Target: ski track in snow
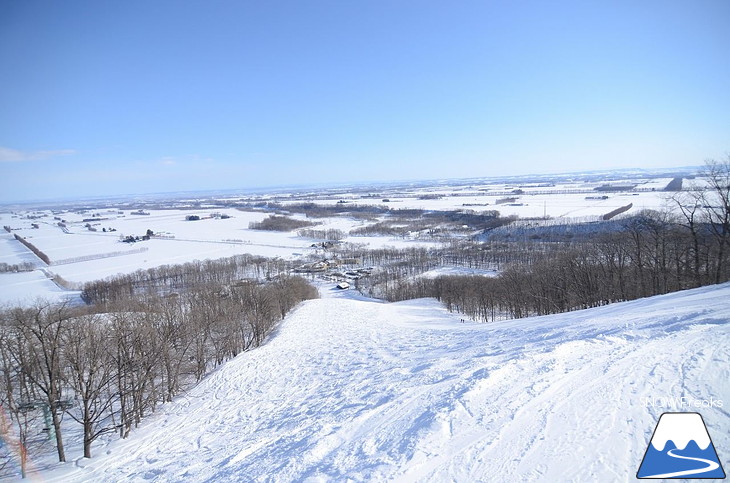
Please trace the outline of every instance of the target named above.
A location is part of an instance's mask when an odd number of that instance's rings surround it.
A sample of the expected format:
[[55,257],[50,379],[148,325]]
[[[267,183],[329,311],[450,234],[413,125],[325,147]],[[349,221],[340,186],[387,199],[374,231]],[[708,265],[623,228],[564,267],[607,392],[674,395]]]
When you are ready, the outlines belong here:
[[[42,475],[50,481],[421,481],[632,481],[660,413],[675,409],[643,406],[642,397],[686,396],[698,400],[714,398],[730,403],[730,288],[728,284],[566,314],[486,324],[463,323],[431,299],[390,304],[330,297],[306,302],[289,315],[268,343],[225,364],[183,397],[161,407],[125,440],[95,445],[93,460],[78,459]],[[701,409],[720,457],[730,454],[730,415],[726,408]]]

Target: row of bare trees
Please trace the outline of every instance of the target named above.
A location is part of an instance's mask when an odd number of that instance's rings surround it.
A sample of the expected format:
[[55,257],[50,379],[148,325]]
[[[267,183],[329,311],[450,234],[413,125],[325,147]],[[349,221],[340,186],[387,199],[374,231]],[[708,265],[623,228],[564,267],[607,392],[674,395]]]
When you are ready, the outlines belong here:
[[286,273],[292,266],[291,262],[277,258],[270,258],[247,254],[243,254],[214,260],[195,261],[174,265],[166,265],[138,271],[128,274],[121,274],[102,280],[94,281],[84,284],[81,297],[88,304],[102,304],[113,303],[118,299],[122,300],[149,295],[166,295],[209,285],[229,284],[246,279],[271,279],[280,273]]
[[701,241],[704,236],[704,232],[709,228],[710,233],[717,251],[718,262],[715,268],[715,283],[720,283],[725,277],[724,273],[727,269],[727,260],[730,253],[730,154],[725,161],[719,162],[712,161],[707,163],[703,179],[705,183],[696,183],[688,189],[674,195],[673,201],[680,213],[680,223],[689,233],[693,242],[692,250],[695,256],[694,265],[695,272],[700,272],[703,261]]
[[283,276],[266,283],[245,281],[234,284],[208,284],[193,290],[165,296],[152,295],[123,298],[117,296],[112,303],[87,307],[73,307],[40,302],[31,308],[16,307],[0,311],[0,363],[3,369],[0,384],[0,402],[10,415],[12,425],[19,433],[19,448],[29,448],[38,431],[37,425],[28,416],[43,410],[49,414],[49,431],[53,432],[59,461],[66,460],[62,420],[67,416],[82,426],[84,457],[91,457],[91,445],[102,434],[115,431],[123,437],[160,403],[168,401],[202,379],[213,368],[242,352],[261,345],[276,323],[300,301],[318,296],[316,290],[302,278]]
[[[633,216],[606,223],[604,231],[589,231],[572,241],[530,241],[473,243],[437,250],[392,251],[370,255],[389,262],[368,280],[358,281],[358,285],[373,295],[394,301],[420,297],[435,297],[444,302],[448,308],[482,321],[557,313],[686,289],[730,280],[730,160],[723,163],[709,163],[701,184],[674,195],[672,208],[662,211],[643,211]],[[501,275],[493,278],[478,276],[450,276],[431,279],[417,276],[420,271],[427,270],[453,256],[454,265],[476,268],[501,268]]]
[[322,229],[304,229],[298,230],[297,234],[299,237],[316,239],[328,241],[338,241],[344,239],[347,235],[345,232],[339,229],[331,228],[324,228]]
[[285,216],[270,215],[270,216],[258,222],[249,222],[249,229],[255,230],[276,231],[286,232],[308,227],[316,225],[316,223],[305,220],[298,219]]
[[4,262],[0,263],[0,273],[9,273],[27,272],[35,270],[35,265],[31,262],[26,261],[16,264],[9,264]]
[[25,238],[26,237],[22,237],[16,233],[14,235],[15,239],[24,245],[36,255],[41,260],[49,266],[51,262],[48,256]]
[[[505,267],[497,277],[470,275],[429,278],[412,275],[413,268],[405,262],[384,267],[369,280],[358,281],[372,293],[392,301],[423,297],[435,297],[444,302],[449,309],[461,312],[478,320],[487,321],[505,317],[514,318],[564,312],[680,290],[728,280],[730,276],[727,258],[707,225],[695,237],[683,227],[667,221],[663,213],[645,212],[638,216],[627,219],[624,231],[605,234],[589,242],[573,243],[554,243],[539,257],[526,256],[530,263],[513,263]],[[512,249],[522,246],[532,254],[533,244],[516,242]]]

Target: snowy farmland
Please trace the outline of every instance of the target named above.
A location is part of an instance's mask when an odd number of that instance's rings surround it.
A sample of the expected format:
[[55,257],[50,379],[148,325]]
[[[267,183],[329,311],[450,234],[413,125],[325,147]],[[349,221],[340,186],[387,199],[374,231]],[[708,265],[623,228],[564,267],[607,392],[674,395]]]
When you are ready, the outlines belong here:
[[335,292],[325,286],[322,299],[306,302],[286,319],[264,347],[242,354],[215,372],[186,395],[164,405],[125,440],[110,439],[97,444],[96,457],[88,461],[78,456],[64,465],[45,460],[33,462],[38,476],[54,482],[104,481],[629,481],[635,475],[661,412],[694,409],[667,405],[670,398],[702,406],[701,412],[722,462],[730,455],[730,422],[725,407],[730,398],[730,287],[725,284],[576,312],[482,325],[463,322],[429,299],[390,304],[346,298],[351,292]]
[[[142,215],[116,210],[93,213],[60,213],[54,216],[50,210],[18,214],[0,213],[0,224],[11,227],[12,234],[4,231],[0,237],[0,263],[14,264],[29,261],[40,269],[30,273],[0,273],[1,302],[31,301],[37,296],[56,299],[63,291],[48,278],[59,275],[74,288],[85,282],[163,265],[182,263],[195,260],[216,259],[244,253],[275,258],[295,259],[314,252],[311,245],[318,240],[297,236],[296,230],[288,232],[266,231],[249,229],[249,223],[262,221],[270,213],[243,211],[229,208],[221,210],[151,210]],[[432,243],[385,237],[353,237],[349,241],[373,247],[434,246]],[[316,229],[337,229],[345,231],[361,226],[362,222],[345,217],[317,220]],[[13,238],[15,233],[30,242],[50,258],[50,267]],[[150,239],[129,243],[121,241],[128,236],[143,237],[149,229],[155,234]],[[194,221],[186,220],[190,215],[201,217]]]
[[[660,173],[654,176],[602,176],[565,175],[535,180],[466,180],[462,182],[436,182],[405,185],[380,185],[309,190],[304,189],[242,196],[212,195],[205,197],[182,197],[144,202],[99,201],[54,208],[13,206],[0,211],[0,225],[7,227],[0,240],[0,263],[12,264],[30,261],[37,270],[32,273],[0,273],[0,303],[28,302],[39,296],[53,299],[74,298],[83,283],[137,270],[198,260],[217,259],[244,253],[293,260],[321,254],[311,245],[324,240],[299,236],[298,230],[282,231],[251,230],[248,224],[260,222],[272,213],[267,204],[286,214],[287,208],[304,203],[338,207],[339,211],[331,216],[307,219],[303,213],[290,214],[291,218],[313,222],[315,230],[339,230],[343,235],[342,241],[370,248],[437,247],[451,236],[474,236],[479,232],[450,233],[439,239],[416,232],[392,236],[351,232],[385,220],[387,216],[374,211],[369,218],[348,215],[347,210],[367,206],[396,213],[403,208],[441,212],[499,213],[502,217],[539,218],[576,223],[594,220],[624,206],[629,215],[644,209],[660,209],[667,204],[670,193],[663,191],[673,178]],[[50,267],[14,239],[14,235],[20,236],[49,257]],[[122,242],[126,237],[141,238],[133,243]],[[143,239],[149,230],[154,235],[149,239]]]
[[[37,400],[11,406],[18,427],[30,432],[30,474],[51,481],[590,481],[629,480],[635,474],[656,421],[664,411],[701,409],[722,459],[730,449],[726,402],[730,396],[730,316],[729,283],[649,298],[641,283],[620,288],[632,302],[614,303],[617,292],[603,288],[616,274],[584,270],[575,272],[578,283],[554,284],[553,275],[575,270],[579,263],[616,246],[646,256],[645,244],[623,239],[580,252],[573,241],[559,242],[560,230],[625,229],[632,220],[649,220],[658,213],[634,217],[641,209],[662,209],[672,192],[663,190],[679,178],[601,179],[580,180],[352,187],[315,192],[306,190],[237,197],[228,195],[70,204],[62,207],[9,207],[0,214],[0,302],[30,304],[36,296],[79,303],[81,283],[146,268],[243,254],[270,257],[252,262],[247,258],[135,274],[122,280],[87,285],[83,297],[100,316],[76,320],[65,332],[69,346],[113,321],[117,344],[116,374],[150,383],[148,404],[137,406],[140,427],[134,428],[124,401],[146,393],[126,379],[115,390],[107,378],[104,393],[111,402],[97,438],[84,440],[77,421],[81,397],[43,403],[53,409],[63,402],[66,418],[55,426],[65,441],[69,463],[56,463],[39,413],[21,425],[20,418],[39,408]],[[686,259],[638,271],[621,268],[619,281],[677,275],[678,284],[652,293],[697,286],[685,273]],[[135,375],[143,354],[156,359],[166,353],[168,370]],[[18,445],[7,444],[1,476],[17,476],[12,449]],[[687,253],[675,232],[659,232],[667,242],[670,253]],[[535,260],[532,273],[511,270],[510,264],[529,255]],[[507,318],[558,312],[543,302],[553,299],[570,313],[514,320]],[[317,293],[303,278],[277,275],[299,273],[318,286],[322,298],[295,305]],[[237,334],[259,334],[255,345],[235,345]],[[600,284],[584,285],[580,274],[604,274]],[[33,310],[6,312],[25,321],[32,324]],[[156,330],[176,324],[175,339]],[[561,289],[576,300],[561,299],[547,289]],[[363,293],[390,300],[413,299],[395,304],[368,298]],[[386,250],[382,248],[435,247],[439,250]],[[119,440],[117,430],[133,429],[127,439]],[[555,250],[571,247],[572,259]]]
[[[476,193],[456,193],[449,191],[438,194],[432,194],[432,199],[422,199],[428,195],[405,194],[386,197],[387,201],[375,200],[377,204],[387,206],[394,209],[414,209],[447,211],[468,209],[476,211],[498,210],[502,216],[517,216],[521,218],[542,217],[547,216],[553,218],[574,218],[599,216],[631,203],[636,211],[644,209],[661,209],[666,203],[667,194],[663,192],[629,192],[606,195],[606,199],[585,199],[596,194],[563,192],[552,194],[546,193],[544,189],[535,194],[526,191],[522,194],[514,194],[510,192],[520,188],[511,188],[507,191],[493,196],[490,192]],[[372,204],[374,200],[354,195],[346,196],[336,200],[322,200],[322,203],[338,203],[342,201],[355,204]],[[499,203],[507,198],[515,198],[509,202]]]

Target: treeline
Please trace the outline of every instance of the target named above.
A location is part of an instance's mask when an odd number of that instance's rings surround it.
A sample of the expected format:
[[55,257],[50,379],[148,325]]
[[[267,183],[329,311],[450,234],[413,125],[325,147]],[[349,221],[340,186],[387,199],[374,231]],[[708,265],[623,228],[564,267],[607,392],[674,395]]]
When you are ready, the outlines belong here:
[[[370,221],[374,221],[386,216],[391,224],[400,223],[415,223],[421,226],[437,227],[439,225],[452,225],[448,228],[457,228],[465,225],[471,230],[488,230],[514,222],[515,217],[501,217],[498,211],[494,210],[478,211],[470,210],[446,211],[409,208],[392,208],[385,206],[350,203],[320,204],[309,202],[283,205],[278,203],[266,202],[252,205],[252,207],[259,209],[274,210],[281,212],[302,214],[309,218],[322,218],[346,215],[352,218]],[[381,232],[375,232],[372,234],[389,234]]]
[[[123,437],[160,403],[168,401],[202,378],[212,369],[241,352],[261,345],[276,323],[300,301],[317,297],[317,291],[302,278],[283,276],[266,283],[246,281],[231,285],[209,284],[195,290],[167,296],[149,295],[143,298],[118,298],[103,306],[75,308],[64,305],[39,304],[30,308],[13,308],[0,312],[0,363],[3,369],[0,384],[0,402],[10,415],[20,434],[18,449],[32,447],[34,433],[33,416],[38,417],[44,407],[49,411],[59,462],[66,459],[61,421],[64,413],[83,427],[84,457],[91,457],[91,445],[102,434],[115,431]],[[22,450],[24,469],[27,454]]]
[[259,230],[287,232],[315,225],[315,223],[304,220],[300,220],[284,216],[271,215],[259,222],[249,222],[249,229]]
[[347,235],[343,230],[330,228],[328,229],[303,229],[298,231],[298,236],[304,238],[308,238],[332,241],[338,241],[344,239]]
[[105,304],[136,297],[141,297],[147,294],[156,295],[166,295],[210,285],[230,284],[245,279],[270,279],[280,273],[286,273],[292,266],[289,261],[246,254],[215,260],[195,261],[177,265],[165,265],[144,270],[139,270],[130,274],[121,274],[102,280],[89,282],[83,285],[81,297],[87,304]]
[[44,262],[48,265],[51,263],[50,258],[43,252],[34,245],[16,233],[14,236],[16,240],[17,240],[29,249]]
[[633,203],[629,203],[628,205],[625,205],[615,209],[603,215],[602,218],[604,220],[609,220],[619,215],[628,211],[633,207]]
[[333,248],[332,253],[343,259],[358,259],[362,265],[380,267],[371,280],[373,284],[378,284],[378,276],[399,277],[414,276],[437,267],[450,266],[478,269],[499,270],[513,264],[530,264],[552,254],[560,253],[564,249],[564,245],[555,243],[543,243],[535,241],[515,242],[490,241],[486,242],[479,242],[471,240],[454,240],[440,247],[379,248],[371,249],[350,243],[343,243]]
[[378,236],[401,237],[405,237],[409,235],[413,232],[417,232],[423,230],[431,229],[433,235],[433,225],[423,221],[418,222],[410,220],[391,220],[390,219],[380,221],[350,230],[349,234],[352,236]]
[[[498,277],[466,276],[446,276],[430,279],[414,276],[402,265],[383,270],[366,283],[371,284],[370,291],[392,301],[423,297],[436,297],[449,308],[481,321],[558,313],[676,291],[730,280],[727,245],[730,237],[730,232],[724,232],[709,224],[699,224],[691,228],[665,213],[646,211],[623,221],[623,230],[594,237],[591,241],[542,244],[538,256],[526,257],[527,263],[510,263]],[[534,253],[535,244],[515,242],[512,247]]]
[[92,254],[81,256],[67,258],[54,261],[53,265],[56,266],[60,265],[77,263],[87,261],[130,255],[130,254],[143,253],[149,250],[147,246],[129,250],[122,250],[97,254]]
[[[728,281],[730,277],[730,158],[723,163],[708,163],[702,184],[675,194],[668,209],[664,211],[645,210],[636,215],[578,226],[561,226],[524,225],[514,229],[499,228],[486,233],[486,242],[455,242],[439,249],[375,250],[358,252],[358,247],[345,244],[337,248],[351,257],[379,266],[370,277],[357,280],[357,287],[365,293],[392,301],[423,297],[436,297],[450,309],[461,312],[481,321],[558,313]],[[498,277],[466,276],[445,276],[431,279],[419,275],[438,266],[456,266],[481,269],[498,269],[501,273]]]
[[16,264],[0,263],[0,273],[13,273],[33,271],[35,269],[35,265],[31,262],[25,262]]
[[350,235],[359,236],[384,236],[405,237],[414,234],[424,235],[430,237],[441,237],[452,238],[455,234],[464,233],[469,233],[480,230],[489,230],[506,225],[514,221],[516,217],[501,217],[498,211],[490,210],[478,213],[471,210],[447,211],[430,211],[407,209],[405,210],[391,210],[388,217],[380,221],[351,230]]
[[256,208],[304,214],[307,218],[318,218],[335,217],[345,213],[354,218],[363,219],[372,219],[377,217],[390,211],[389,207],[384,207],[372,205],[366,205],[346,203],[322,204],[311,202],[294,203],[285,205],[279,203],[269,202],[262,202],[251,205]]
[[435,212],[425,212],[415,217],[398,215],[393,215],[383,220],[351,230],[349,235],[358,236],[379,236],[406,237],[414,235],[436,238],[454,238],[454,235],[470,233],[480,230],[489,230],[506,225],[514,221],[515,217],[501,217],[495,210],[477,214],[470,211],[446,212],[437,211]]

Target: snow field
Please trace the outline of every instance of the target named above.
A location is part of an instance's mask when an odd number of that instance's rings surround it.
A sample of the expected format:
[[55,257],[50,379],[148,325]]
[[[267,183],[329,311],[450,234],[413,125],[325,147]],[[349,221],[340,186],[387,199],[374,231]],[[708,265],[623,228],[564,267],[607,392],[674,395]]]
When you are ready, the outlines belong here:
[[[78,293],[66,291],[60,288],[51,280],[47,276],[43,270],[37,269],[32,271],[13,273],[14,272],[0,273],[0,305],[29,305],[36,301],[39,296],[53,302],[60,302],[77,297]],[[45,265],[44,263],[10,234],[3,230],[0,234],[0,263],[6,263],[12,265],[28,262],[37,267]]]
[[[380,199],[353,197],[347,201],[354,204],[371,205],[383,205],[395,209],[415,209],[448,211],[459,210],[473,210],[477,212],[496,210],[503,216],[515,215],[524,218],[542,217],[546,215],[555,218],[569,217],[574,218],[589,216],[600,216],[632,202],[633,206],[629,213],[634,213],[644,209],[659,210],[665,205],[669,192],[610,193],[595,192],[587,193],[531,194],[527,189],[523,195],[509,195],[516,197],[515,206],[496,203],[506,195],[495,196],[483,193],[470,195],[464,192],[455,197],[453,191],[446,192],[441,199],[424,200],[414,196],[391,197],[385,196],[391,202],[385,203]],[[603,196],[609,196],[606,200],[586,199],[587,196]],[[322,204],[335,204],[339,200],[316,200]],[[284,201],[295,205],[299,200]]]
[[[268,343],[227,363],[187,394],[150,416],[128,439],[96,444],[92,460],[77,459],[42,475],[52,481],[348,481],[632,481],[660,413],[678,409],[647,406],[646,398],[684,396],[696,400],[719,399],[730,405],[730,283],[577,312],[487,324],[460,323],[460,316],[448,313],[433,299],[388,304],[347,298],[355,293],[323,291],[326,298],[305,302],[286,318]],[[730,454],[730,419],[726,406],[700,409],[722,461]]]
[[27,262],[36,264],[40,262],[37,257],[19,242],[15,239],[13,235],[2,230],[0,233],[0,263],[4,263],[11,265],[21,264]]
[[[14,233],[27,238],[54,261],[49,273],[59,275],[69,282],[78,284],[143,269],[198,260],[222,258],[245,253],[269,257],[292,259],[311,253],[311,243],[319,241],[297,237],[297,230],[287,232],[248,230],[249,222],[263,220],[269,213],[214,207],[204,201],[198,209],[145,210],[149,215],[136,215],[130,208],[75,211],[27,210],[0,213],[0,223],[11,226]],[[409,186],[373,186],[372,190],[379,195],[365,194],[362,187],[355,190],[322,190],[259,195],[256,199],[279,202],[283,204],[309,202],[333,204],[344,198],[348,203],[386,205],[393,209],[414,208],[429,210],[498,210],[503,216],[569,218],[575,221],[604,214],[633,202],[631,213],[644,209],[661,209],[669,194],[661,191],[672,178],[630,179],[615,178],[614,184],[635,184],[640,188],[658,190],[633,193],[600,193],[591,190],[605,182],[595,180],[587,182],[559,175],[554,183],[507,183],[491,180],[464,180],[430,185],[416,184]],[[376,236],[347,236],[344,241],[376,248],[436,247],[438,242]],[[0,239],[0,262],[11,263],[35,258],[10,238]],[[314,220],[320,224],[311,228],[318,230],[336,228],[345,232],[372,223],[343,216]],[[16,300],[17,277],[6,277],[0,273],[0,303]],[[34,291],[23,298],[56,297],[55,284],[46,282],[24,286]],[[119,242],[120,235],[143,236],[149,228],[161,237],[131,245]],[[513,206],[496,202],[515,189],[522,190]],[[187,215],[200,215],[200,221],[185,221]],[[438,195],[440,199],[418,199],[424,195]],[[609,196],[606,200],[585,198],[603,195]],[[84,227],[88,222],[98,231],[93,232]],[[228,215],[228,219],[214,218],[214,214]],[[58,227],[59,220],[65,220],[66,228]],[[91,218],[106,218],[99,221],[83,222]],[[115,228],[114,232],[102,232],[103,228]],[[190,198],[190,206],[201,201]],[[30,228],[34,222],[39,228]]]
[[[49,270],[70,282],[81,283],[168,264],[177,264],[198,260],[223,258],[245,253],[267,257],[296,258],[310,253],[314,240],[297,236],[297,230],[285,232],[249,230],[249,222],[265,219],[269,213],[240,211],[235,209],[212,210],[151,210],[149,215],[124,214],[101,212],[101,216],[110,219],[91,223],[98,231],[92,232],[84,227],[83,217],[90,218],[92,214],[65,213],[61,215],[67,222],[66,232],[62,230],[47,211],[44,219],[32,220],[11,217],[8,213],[0,215],[0,221],[13,227],[13,233],[26,238],[49,257],[53,263]],[[0,242],[0,262],[13,263],[29,260],[42,264],[29,250],[13,239],[13,235],[3,232]],[[412,246],[437,246],[437,243],[374,236],[370,237],[349,237],[345,240],[379,249],[386,246],[401,248]],[[362,221],[343,216],[313,220],[320,224],[311,228],[319,230],[335,228],[345,232],[362,225]],[[132,244],[123,243],[118,240],[121,235],[143,236],[148,229],[161,236]],[[32,297],[54,297],[54,288],[49,284],[35,284]],[[0,289],[5,288],[9,291],[16,281],[0,273]],[[231,218],[223,219],[205,218],[214,213],[227,214]],[[204,220],[186,221],[185,216],[197,213]],[[3,296],[0,290],[0,302],[14,301],[17,297]],[[102,228],[116,228],[115,232],[102,232]],[[31,223],[38,223],[39,229],[30,229]],[[78,257],[92,258],[78,261]]]
[[10,273],[4,273],[0,274],[0,305],[16,306],[17,305],[26,306],[31,305],[39,298],[53,303],[71,300],[75,302],[78,298],[80,292],[74,291],[67,291],[59,287],[51,280],[46,276],[42,270],[35,270],[30,272]]

